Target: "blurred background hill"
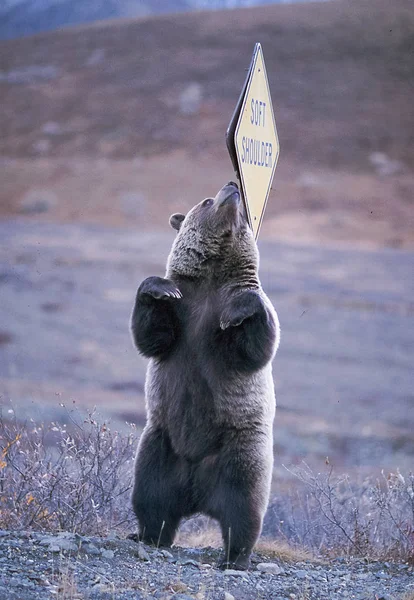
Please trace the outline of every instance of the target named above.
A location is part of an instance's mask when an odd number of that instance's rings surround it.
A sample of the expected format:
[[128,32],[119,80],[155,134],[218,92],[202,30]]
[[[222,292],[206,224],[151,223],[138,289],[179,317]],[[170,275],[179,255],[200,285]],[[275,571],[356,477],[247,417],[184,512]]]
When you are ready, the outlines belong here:
[[[336,465],[362,475],[412,465],[414,416],[412,387],[413,331],[414,161],[414,12],[412,0],[341,0],[133,17],[138,6],[156,12],[170,3],[56,2],[3,2],[0,35],[28,34],[39,21],[53,28],[74,23],[71,17],[58,21],[69,4],[77,20],[101,19],[94,23],[0,41],[0,393],[4,404],[35,418],[60,418],[59,403],[94,406],[121,426],[126,419],[144,425],[143,390],[145,363],[132,348],[127,326],[137,285],[148,274],[162,274],[173,235],[167,224],[171,212],[183,212],[234,177],[225,144],[225,132],[243,83],[255,41],[263,46],[282,152],[260,237],[262,280],[280,314],[283,336],[274,368],[279,407],[275,430],[278,480],[282,477],[282,465],[305,459],[313,465],[324,464],[327,454]],[[173,2],[168,10],[186,10],[191,2]],[[123,19],[101,21],[115,15]]]
[[181,12],[195,10],[215,10],[232,9],[240,7],[256,6],[281,2],[285,0],[121,0],[87,0],[35,0],[2,0],[0,7],[0,38],[8,39],[69,26],[88,23],[101,20],[145,16],[166,13]]
[[200,196],[211,193],[232,173],[223,137],[242,85],[255,41],[262,43],[270,79],[282,151],[262,235],[307,241],[343,240],[365,245],[409,246],[413,243],[412,210],[414,112],[413,107],[413,13],[411,0],[342,0],[333,2],[267,6],[242,10],[193,13],[108,22],[0,42],[1,139],[0,144],[2,187],[0,191],[0,209],[3,214],[17,214],[44,209],[44,217],[136,226],[143,219],[152,226],[165,226],[165,211],[189,208]]

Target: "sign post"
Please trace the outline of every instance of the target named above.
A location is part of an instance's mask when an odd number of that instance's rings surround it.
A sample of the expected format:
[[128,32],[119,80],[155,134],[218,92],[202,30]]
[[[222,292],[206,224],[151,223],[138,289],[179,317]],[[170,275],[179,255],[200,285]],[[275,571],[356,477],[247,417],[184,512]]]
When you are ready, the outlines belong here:
[[280,150],[273,109],[261,45],[256,43],[247,77],[226,134],[227,145],[233,165],[241,184],[241,189],[248,219],[256,240],[258,236],[278,160]]

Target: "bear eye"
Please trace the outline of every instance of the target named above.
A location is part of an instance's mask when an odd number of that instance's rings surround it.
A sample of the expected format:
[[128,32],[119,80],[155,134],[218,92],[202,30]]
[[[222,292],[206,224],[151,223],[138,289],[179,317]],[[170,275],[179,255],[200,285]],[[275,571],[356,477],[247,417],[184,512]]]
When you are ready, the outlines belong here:
[[213,199],[211,198],[207,198],[207,199],[203,201],[202,206],[205,207],[211,206],[213,203]]

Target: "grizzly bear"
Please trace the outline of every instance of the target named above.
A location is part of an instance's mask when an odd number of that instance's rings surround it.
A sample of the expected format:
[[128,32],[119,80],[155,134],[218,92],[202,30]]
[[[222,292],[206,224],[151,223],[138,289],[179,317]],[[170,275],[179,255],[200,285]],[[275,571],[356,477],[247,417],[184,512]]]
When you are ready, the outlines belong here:
[[223,568],[247,569],[251,551],[259,536],[269,497],[273,463],[273,443],[272,430],[275,411],[275,401],[271,363],[279,342],[279,324],[275,310],[261,287],[258,275],[259,256],[255,240],[247,221],[237,185],[231,181],[221,189],[214,198],[207,198],[191,209],[187,215],[174,214],[169,223],[178,232],[168,258],[165,279],[157,276],[147,277],[139,286],[131,319],[131,329],[134,342],[140,353],[150,359],[146,379],[147,422],[139,442],[135,466],[135,480],[132,498],[133,507],[139,523],[139,539],[151,544],[168,546],[172,544],[181,519],[196,513],[205,513],[219,522],[224,542]]

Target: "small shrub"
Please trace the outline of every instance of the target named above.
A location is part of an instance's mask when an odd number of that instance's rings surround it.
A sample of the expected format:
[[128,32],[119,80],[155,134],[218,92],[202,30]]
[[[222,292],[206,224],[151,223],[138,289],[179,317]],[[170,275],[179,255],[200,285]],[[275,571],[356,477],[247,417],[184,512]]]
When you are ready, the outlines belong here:
[[98,423],[91,412],[84,419],[78,411],[67,411],[70,427],[53,422],[49,426],[37,425],[33,422],[19,423],[16,418],[8,420],[0,414],[0,528],[11,529],[35,529],[47,531],[66,530],[86,534],[102,534],[113,528],[126,526],[134,519],[130,505],[133,470],[132,465],[136,444],[136,436],[133,429],[127,436],[111,430],[107,423]]
[[320,553],[339,554],[414,562],[414,473],[403,476],[400,472],[385,474],[379,479],[370,478],[359,484],[352,482],[347,475],[336,476],[330,464],[325,473],[315,474],[305,463],[300,467],[287,470],[299,480],[300,484],[295,496],[288,504],[285,499],[275,500],[271,507],[271,534]]
[[[112,431],[108,423],[99,423],[92,412],[83,417],[78,410],[65,411],[69,426],[56,423],[38,425],[32,422],[19,423],[16,418],[6,419],[0,413],[0,529],[34,529],[52,532],[62,530],[88,534],[106,535],[112,529],[128,531],[137,525],[131,507],[130,496],[133,483],[133,461],[137,439],[133,425],[128,435]],[[308,560],[313,555],[348,555],[414,562],[414,474],[403,475],[399,472],[384,474],[377,480],[369,479],[360,484],[351,481],[347,475],[337,476],[329,464],[325,473],[316,474],[304,463],[300,468],[288,469],[299,483],[294,495],[276,496],[272,501],[264,523],[264,537],[258,542],[257,551],[285,560]],[[194,546],[220,546],[222,542],[218,527],[205,517],[199,516],[185,521],[176,542]]]

